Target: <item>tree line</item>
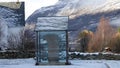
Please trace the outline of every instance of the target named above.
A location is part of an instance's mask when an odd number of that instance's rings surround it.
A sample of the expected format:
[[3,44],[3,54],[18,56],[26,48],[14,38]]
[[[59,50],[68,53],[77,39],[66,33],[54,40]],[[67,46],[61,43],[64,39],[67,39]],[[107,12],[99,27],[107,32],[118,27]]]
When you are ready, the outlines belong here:
[[100,20],[100,21],[95,32],[94,32],[87,30],[83,30],[83,31],[79,33],[78,40],[77,42],[81,44],[79,46],[82,48],[78,49],[83,52],[100,52],[104,51],[105,48],[108,47],[110,48],[112,52],[119,53],[120,53],[120,28],[114,28],[110,25],[109,21],[110,20],[104,17],[103,16]]

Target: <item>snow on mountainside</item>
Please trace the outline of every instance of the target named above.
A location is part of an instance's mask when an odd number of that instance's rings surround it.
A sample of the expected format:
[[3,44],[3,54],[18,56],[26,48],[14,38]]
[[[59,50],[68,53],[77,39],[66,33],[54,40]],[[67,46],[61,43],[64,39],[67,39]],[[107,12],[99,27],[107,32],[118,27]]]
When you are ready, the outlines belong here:
[[2,18],[0,18],[0,46],[1,48],[5,48],[6,47],[8,42],[7,39],[8,33],[8,29],[7,22]]
[[[15,5],[14,6],[14,2],[6,3],[7,2],[3,3],[0,3],[0,49],[4,50],[4,49],[8,48],[10,41],[14,40],[13,39],[13,34],[14,35],[17,35],[18,39],[20,35],[19,34],[25,24],[24,19],[24,9],[23,11],[24,7],[23,8],[24,4],[22,1],[19,6],[19,7]],[[12,39],[12,40],[8,41],[8,39]],[[12,35],[12,38],[11,37]]]
[[78,16],[84,14],[93,14],[101,12],[106,12],[115,10],[120,9],[120,0],[91,0],[93,1],[89,0],[68,0],[68,2],[65,7],[61,9],[61,11],[56,14],[59,15],[64,15],[62,16],[66,15],[64,16],[69,15],[70,15],[70,18]]
[[70,33],[71,37],[75,38],[79,32],[80,31],[84,29],[86,29],[90,30],[95,31],[95,29],[101,17],[102,16],[103,16],[109,19],[110,20],[110,24],[115,27],[119,27],[120,25],[120,0],[60,0],[54,5],[50,6],[41,8],[37,10],[30,16],[28,18],[26,21],[27,24],[33,24],[37,22],[37,18],[39,17],[48,16],[69,16],[70,20],[69,18],[69,23],[68,28],[70,29],[77,30],[75,31]]
[[[4,20],[6,20],[9,27],[15,26],[15,23],[18,19],[15,17],[19,15],[17,14],[15,14],[13,10],[4,8],[2,7],[0,7],[0,17],[4,18]],[[10,16],[11,16],[11,17],[10,18]]]
[[[93,1],[89,0],[59,0],[59,2],[55,3],[57,4],[52,6],[46,7],[44,7],[37,10],[25,21],[29,22],[29,18],[31,18],[31,17],[36,15],[37,14],[43,16],[52,16],[53,13],[53,16],[70,16],[70,18],[76,17],[84,14],[94,14],[102,12],[108,12],[113,11],[119,9],[120,9],[120,0],[91,0]],[[49,11],[51,12],[46,12]]]
[[8,27],[14,27],[18,26],[23,25],[23,21],[20,20],[23,20],[19,17],[23,17],[23,14],[19,14],[22,12],[19,12],[19,9],[11,9],[4,6],[0,6],[0,17],[4,18],[4,20],[6,20]]

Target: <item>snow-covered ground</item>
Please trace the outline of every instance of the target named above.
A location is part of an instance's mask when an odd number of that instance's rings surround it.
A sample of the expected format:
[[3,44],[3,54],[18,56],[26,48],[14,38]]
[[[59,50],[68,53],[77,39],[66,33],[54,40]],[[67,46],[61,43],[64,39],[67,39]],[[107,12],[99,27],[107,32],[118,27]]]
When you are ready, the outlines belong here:
[[0,59],[0,68],[120,68],[120,61],[118,60],[114,61],[116,60],[76,60],[78,59],[74,60],[70,60],[70,62],[73,64],[71,65],[61,65],[57,66],[59,65],[54,65],[50,66],[50,65],[45,66],[43,65],[35,66],[35,60],[31,58],[29,59]]

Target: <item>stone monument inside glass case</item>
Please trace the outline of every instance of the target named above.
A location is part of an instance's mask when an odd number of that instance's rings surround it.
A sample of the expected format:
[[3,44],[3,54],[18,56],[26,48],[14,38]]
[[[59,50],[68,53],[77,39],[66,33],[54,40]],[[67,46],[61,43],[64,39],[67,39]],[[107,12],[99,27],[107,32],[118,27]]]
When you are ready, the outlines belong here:
[[68,25],[68,17],[40,17],[37,19],[36,28],[35,26],[36,38],[36,55],[37,61],[36,63],[40,65],[45,65],[52,64],[57,65],[55,64],[59,65],[64,64],[68,62],[68,57],[67,59],[68,53],[67,45],[68,43],[68,39],[67,41],[68,37],[67,33]]

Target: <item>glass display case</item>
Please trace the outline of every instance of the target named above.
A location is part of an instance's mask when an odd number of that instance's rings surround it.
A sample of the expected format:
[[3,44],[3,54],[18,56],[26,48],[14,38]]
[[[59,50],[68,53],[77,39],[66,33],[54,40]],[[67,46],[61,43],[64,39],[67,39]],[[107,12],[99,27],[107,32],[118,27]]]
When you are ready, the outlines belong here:
[[36,51],[37,63],[42,64],[65,64],[67,61],[67,54],[68,56],[67,47],[68,42],[67,38],[67,34],[68,22],[68,17],[39,17],[37,21],[35,29],[36,33]]
[[54,62],[66,62],[66,31],[42,31],[38,32],[39,37],[38,38],[38,45],[39,43],[38,48],[39,46],[38,50],[39,62],[45,63]]

